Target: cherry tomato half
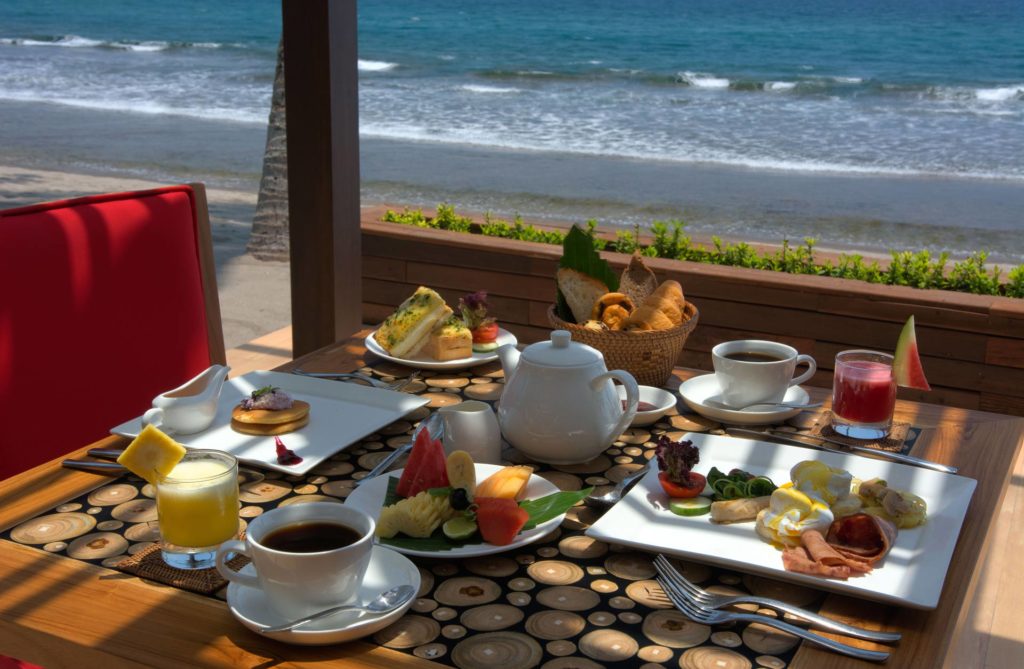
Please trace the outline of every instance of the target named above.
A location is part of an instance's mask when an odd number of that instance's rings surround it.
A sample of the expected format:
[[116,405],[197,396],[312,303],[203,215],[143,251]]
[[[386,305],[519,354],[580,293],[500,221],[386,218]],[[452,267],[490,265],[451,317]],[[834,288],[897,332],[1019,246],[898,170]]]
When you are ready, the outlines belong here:
[[687,480],[681,483],[677,483],[667,479],[667,472],[659,472],[658,478],[661,485],[670,498],[691,498],[700,495],[703,491],[706,485],[706,477],[696,472],[690,472]]
[[495,321],[488,324],[479,326],[472,330],[472,341],[475,343],[485,343],[493,341],[497,338],[499,331],[498,325]]

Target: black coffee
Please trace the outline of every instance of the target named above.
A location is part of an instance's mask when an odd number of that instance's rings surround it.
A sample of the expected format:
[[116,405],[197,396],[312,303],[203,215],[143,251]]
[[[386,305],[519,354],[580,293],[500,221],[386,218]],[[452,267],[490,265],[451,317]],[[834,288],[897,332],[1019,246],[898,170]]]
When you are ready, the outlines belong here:
[[749,351],[739,351],[723,355],[724,358],[731,360],[745,362],[778,362],[784,360],[785,358],[772,354],[768,353]]
[[265,536],[261,542],[265,547],[284,552],[307,553],[327,551],[348,546],[358,541],[362,535],[352,528],[338,523],[316,521],[289,525],[274,530]]

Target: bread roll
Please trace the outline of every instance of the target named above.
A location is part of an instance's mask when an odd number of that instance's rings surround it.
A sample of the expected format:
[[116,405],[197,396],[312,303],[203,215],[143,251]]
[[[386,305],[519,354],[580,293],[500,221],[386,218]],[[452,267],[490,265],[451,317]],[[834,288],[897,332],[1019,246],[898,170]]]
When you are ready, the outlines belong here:
[[629,297],[635,305],[642,304],[647,297],[657,289],[658,283],[654,272],[645,265],[638,251],[635,251],[628,266],[622,273],[620,282],[619,291]]
[[590,317],[607,325],[610,330],[621,330],[628,318],[635,308],[634,304],[626,294],[618,293],[607,293],[601,297],[595,305]]
[[572,269],[566,268],[560,268],[557,272],[557,281],[559,289],[565,298],[573,315],[575,322],[581,324],[589,319],[595,304],[601,296],[608,292],[608,287],[600,280]]
[[672,279],[662,283],[630,316],[624,324],[625,329],[634,330],[664,330],[680,325],[683,321],[685,302],[680,284]]

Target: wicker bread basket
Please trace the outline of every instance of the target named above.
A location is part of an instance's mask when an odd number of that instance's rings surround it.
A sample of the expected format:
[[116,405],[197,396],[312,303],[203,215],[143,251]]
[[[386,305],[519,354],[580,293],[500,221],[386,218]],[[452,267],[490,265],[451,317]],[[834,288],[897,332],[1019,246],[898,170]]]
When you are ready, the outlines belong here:
[[667,382],[689,335],[697,325],[699,313],[695,306],[687,301],[685,306],[683,323],[671,329],[652,331],[603,331],[587,329],[581,325],[564,321],[556,313],[554,304],[548,310],[549,323],[556,329],[563,329],[570,332],[573,340],[589,345],[602,353],[609,369],[621,369],[630,373],[639,384],[660,387]]

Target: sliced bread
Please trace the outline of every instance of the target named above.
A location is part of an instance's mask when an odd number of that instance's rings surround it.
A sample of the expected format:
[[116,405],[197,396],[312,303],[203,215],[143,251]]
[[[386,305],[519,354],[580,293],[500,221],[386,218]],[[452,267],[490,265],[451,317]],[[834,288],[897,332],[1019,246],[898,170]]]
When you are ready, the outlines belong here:
[[557,272],[557,283],[577,323],[584,323],[590,318],[594,305],[605,293],[609,292],[608,286],[598,279],[569,268],[560,268]]

